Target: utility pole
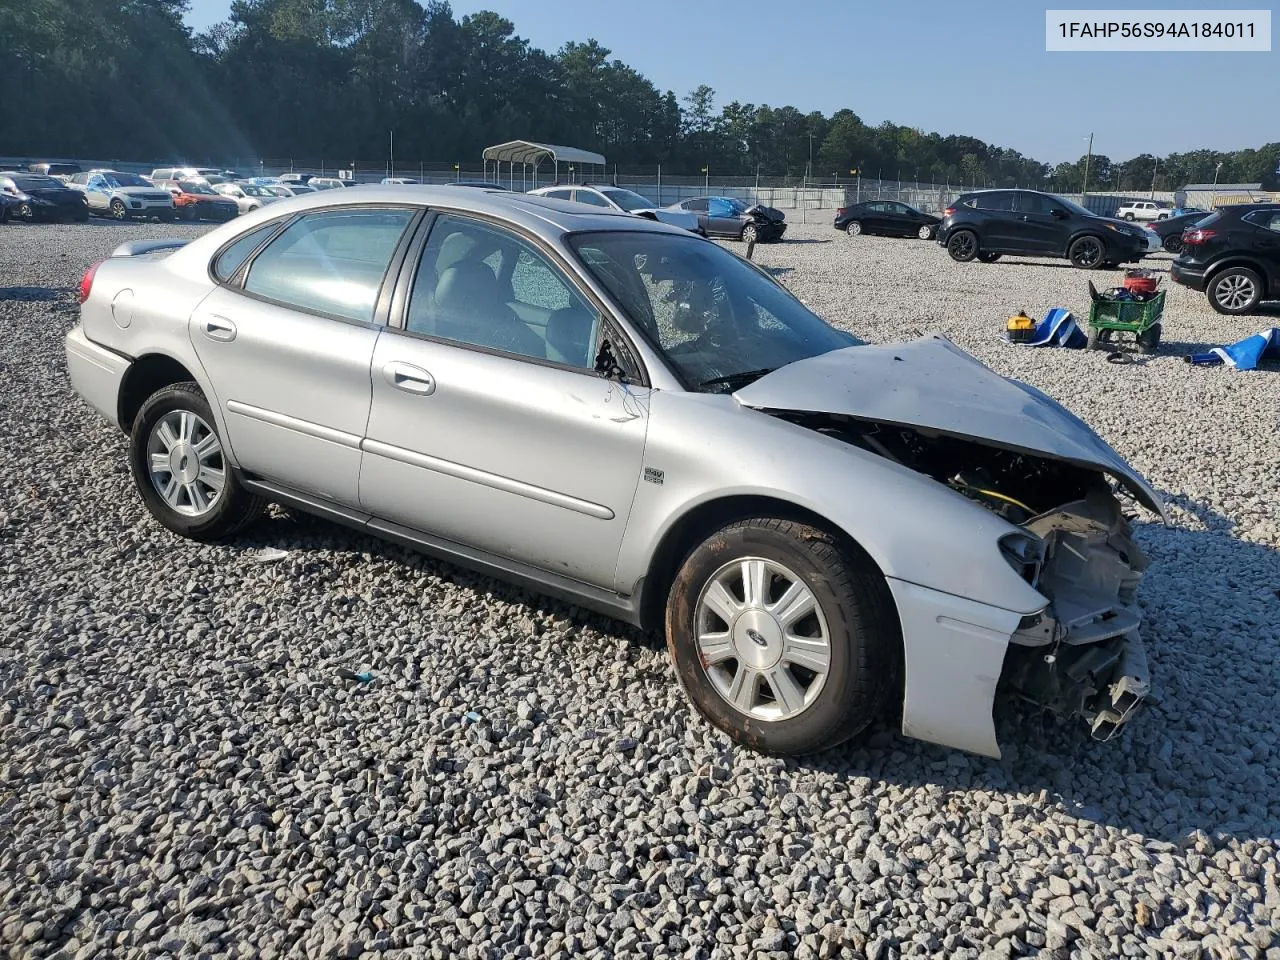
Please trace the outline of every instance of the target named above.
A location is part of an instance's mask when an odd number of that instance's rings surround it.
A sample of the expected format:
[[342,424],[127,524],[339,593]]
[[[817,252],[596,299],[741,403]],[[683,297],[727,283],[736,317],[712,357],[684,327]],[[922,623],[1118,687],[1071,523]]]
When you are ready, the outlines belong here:
[[394,131],[393,129],[389,131],[390,138],[389,159],[389,168],[388,177],[395,177],[394,157]]
[[1216,188],[1218,184],[1220,170],[1224,162],[1220,161],[1216,164],[1215,171],[1215,175],[1213,185],[1214,190],[1216,193]]
[[1156,181],[1158,169],[1158,157],[1156,157],[1153,169],[1153,174],[1151,187],[1150,198],[1154,200],[1154,194],[1156,185]]
[[1087,195],[1087,187],[1089,168],[1091,159],[1093,132],[1088,137],[1088,150],[1086,158],[1086,163],[1084,171],[1084,176],[1082,186],[1082,198]]

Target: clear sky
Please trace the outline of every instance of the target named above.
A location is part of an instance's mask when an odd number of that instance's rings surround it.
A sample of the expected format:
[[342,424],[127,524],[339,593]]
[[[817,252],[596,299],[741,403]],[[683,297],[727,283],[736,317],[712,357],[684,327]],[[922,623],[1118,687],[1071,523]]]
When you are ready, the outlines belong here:
[[[971,135],[1049,163],[1079,158],[1092,131],[1095,151],[1119,161],[1143,152],[1159,155],[1198,148],[1232,150],[1279,139],[1280,52],[1233,53],[1047,53],[1045,49],[1045,8],[1204,9],[1267,9],[1271,0],[1125,3],[1003,0],[975,4],[929,0],[810,0],[806,3],[780,3],[763,0],[647,0],[640,2],[569,0],[452,0],[455,17],[489,8],[512,20],[519,35],[551,53],[567,41],[594,38],[664,91],[670,89],[681,96],[702,82],[715,88],[718,106],[733,100],[825,112],[848,106],[869,125],[887,120],[932,131]],[[198,30],[227,16],[230,0],[190,0],[189,23]]]

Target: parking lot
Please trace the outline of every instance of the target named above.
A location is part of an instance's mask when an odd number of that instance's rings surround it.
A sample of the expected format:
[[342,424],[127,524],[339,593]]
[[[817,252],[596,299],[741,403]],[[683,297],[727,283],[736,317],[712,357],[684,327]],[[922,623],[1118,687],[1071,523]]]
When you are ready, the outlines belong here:
[[[1160,354],[1120,365],[1095,352],[1008,347],[997,338],[1009,314],[1064,306],[1087,318],[1087,280],[1110,287],[1121,273],[1075,271],[1064,260],[955,264],[935,242],[845,236],[824,225],[791,224],[784,243],[757,246],[753,257],[826,319],[876,343],[939,331],[998,371],[1041,388],[1081,417],[1166,496],[1173,522],[1166,528],[1140,516],[1137,537],[1153,562],[1139,594],[1158,701],[1109,744],[1092,743],[1086,730],[1002,699],[996,726],[1006,753],[998,762],[903,738],[888,717],[857,743],[804,761],[778,761],[736,747],[693,714],[677,687],[662,640],[326,523],[281,510],[232,543],[208,547],[170,535],[146,514],[129,479],[122,439],[71,392],[61,339],[76,318],[76,286],[84,269],[124,240],[201,234],[206,225],[90,224],[0,227],[0,896],[0,943],[15,956],[106,956],[129,949],[177,956],[465,956],[839,956],[1280,957],[1280,694],[1275,683],[1280,662],[1280,382],[1275,367],[1250,373],[1189,366],[1181,356],[1235,341],[1280,318],[1218,316],[1199,293],[1169,286]],[[339,670],[372,672],[367,684],[340,678]],[[1167,277],[1169,256],[1147,261]]]

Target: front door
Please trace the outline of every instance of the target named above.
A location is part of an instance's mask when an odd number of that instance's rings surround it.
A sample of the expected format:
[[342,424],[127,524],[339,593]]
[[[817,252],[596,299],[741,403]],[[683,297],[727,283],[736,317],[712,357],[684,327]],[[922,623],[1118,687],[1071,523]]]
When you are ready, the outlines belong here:
[[215,259],[214,271],[223,281],[195,310],[190,319],[190,338],[215,392],[230,447],[241,468],[262,478],[350,506],[357,506],[360,448],[370,408],[370,365],[381,325],[374,314],[384,275],[415,211],[407,208],[341,207],[305,214],[268,242],[275,223],[250,232]]
[[1048,255],[1062,255],[1065,251],[1068,230],[1065,217],[1055,215],[1054,210],[1066,212],[1064,208],[1050,197],[1039,193],[1018,191],[1016,216],[1021,225],[1023,248],[1028,251]]
[[398,524],[590,584],[612,589],[618,552],[639,477],[648,420],[649,390],[598,375],[593,368],[602,324],[601,314],[546,251],[503,228],[451,215],[436,218],[414,273],[401,329],[387,328],[374,350],[372,404],[360,477],[360,500],[365,511]]

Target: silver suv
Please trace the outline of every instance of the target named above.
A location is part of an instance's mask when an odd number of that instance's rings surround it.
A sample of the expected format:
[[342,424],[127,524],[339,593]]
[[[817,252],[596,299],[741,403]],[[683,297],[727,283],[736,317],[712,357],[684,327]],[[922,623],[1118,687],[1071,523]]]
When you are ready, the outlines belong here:
[[84,192],[90,212],[120,220],[126,220],[134,217],[172,219],[176,218],[176,207],[170,193],[136,174],[100,169],[74,174],[69,181],[69,185]]
[[700,712],[741,743],[775,753],[809,753],[851,737],[894,701],[907,735],[998,756],[991,706],[999,678],[1032,699],[1086,720],[1097,738],[1106,739],[1139,708],[1149,683],[1135,592],[1146,564],[1116,494],[1161,512],[1150,486],[1086,425],[1037,390],[999,376],[939,336],[873,347],[823,322],[767,273],[715,244],[662,224],[515,193],[397,185],[315,193],[263,207],[189,242],[127,243],[83,278],[80,323],[66,336],[67,365],[77,392],[127,435],[127,458],[140,499],[159,522],[182,536],[207,541],[236,535],[275,500],[665,633],[677,679]]

